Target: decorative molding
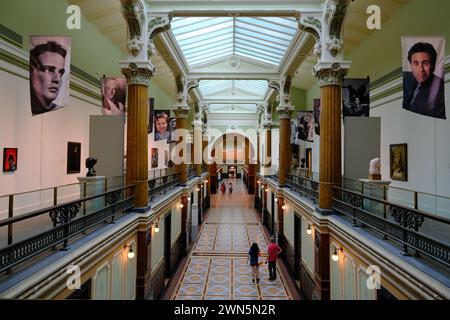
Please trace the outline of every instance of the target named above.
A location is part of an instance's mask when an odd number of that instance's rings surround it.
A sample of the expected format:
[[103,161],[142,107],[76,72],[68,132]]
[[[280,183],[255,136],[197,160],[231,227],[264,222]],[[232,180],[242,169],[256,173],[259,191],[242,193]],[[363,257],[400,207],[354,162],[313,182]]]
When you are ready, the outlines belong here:
[[196,80],[189,79],[183,76],[177,76],[176,78],[177,94],[177,105],[188,105],[189,101],[189,94],[190,90],[191,90],[198,87],[199,86],[199,82],[200,81]]

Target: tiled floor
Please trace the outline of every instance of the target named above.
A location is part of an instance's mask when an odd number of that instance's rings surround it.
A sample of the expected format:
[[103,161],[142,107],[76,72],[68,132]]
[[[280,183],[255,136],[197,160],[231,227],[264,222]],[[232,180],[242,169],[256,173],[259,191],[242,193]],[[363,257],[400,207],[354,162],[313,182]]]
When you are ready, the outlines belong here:
[[171,299],[182,300],[265,300],[273,299],[287,300],[292,298],[283,276],[279,271],[277,281],[269,281],[267,265],[261,265],[260,270],[260,276],[261,280],[259,284],[253,283],[251,268],[247,263],[247,254],[251,243],[257,242],[263,254],[262,260],[264,261],[268,242],[263,233],[262,227],[259,222],[252,207],[253,198],[247,194],[241,181],[233,179],[233,194],[224,194],[212,195],[211,200],[212,207],[202,228],[197,242],[173,294]]

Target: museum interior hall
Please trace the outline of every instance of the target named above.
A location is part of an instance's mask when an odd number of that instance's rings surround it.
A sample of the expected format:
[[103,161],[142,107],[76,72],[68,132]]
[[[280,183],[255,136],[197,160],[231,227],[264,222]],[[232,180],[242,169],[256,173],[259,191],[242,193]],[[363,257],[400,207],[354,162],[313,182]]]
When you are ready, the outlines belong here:
[[450,1],[433,0],[99,0],[1,0],[0,5],[0,225],[0,299],[41,300],[446,300],[450,299],[450,118],[450,45],[446,43],[450,32]]

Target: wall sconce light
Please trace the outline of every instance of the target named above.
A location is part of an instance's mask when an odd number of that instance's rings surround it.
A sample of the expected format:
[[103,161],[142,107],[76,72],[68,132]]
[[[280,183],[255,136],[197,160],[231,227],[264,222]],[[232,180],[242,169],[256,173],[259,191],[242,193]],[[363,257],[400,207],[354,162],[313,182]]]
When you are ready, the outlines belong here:
[[198,193],[200,190],[200,188],[197,187],[196,190]]
[[337,251],[339,250],[340,251],[344,250],[340,248],[335,248],[333,252],[332,257],[331,257],[334,262],[337,262],[339,260],[339,256]]
[[191,201],[191,197],[188,197],[187,200],[190,201]]
[[278,202],[278,199],[276,197],[274,201],[277,202]]
[[159,225],[158,220],[155,224],[154,230],[156,234],[157,233],[159,232]]
[[284,211],[286,209],[286,205],[283,205],[282,208]]
[[206,183],[208,183],[208,180],[203,181]]
[[184,205],[180,203],[179,206],[179,208],[183,208]]
[[262,183],[258,180],[257,183],[258,184]]
[[309,235],[313,234],[312,233],[311,225],[309,223],[306,231],[306,233]]
[[129,248],[128,253],[127,255],[129,259],[133,259],[135,255],[134,251],[133,250],[133,246],[131,245],[126,245],[125,248]]

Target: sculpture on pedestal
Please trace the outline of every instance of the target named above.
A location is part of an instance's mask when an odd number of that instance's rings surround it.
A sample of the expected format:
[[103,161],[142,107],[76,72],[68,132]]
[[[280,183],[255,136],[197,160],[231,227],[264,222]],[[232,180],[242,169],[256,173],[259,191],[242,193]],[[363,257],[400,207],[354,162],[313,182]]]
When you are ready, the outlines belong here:
[[373,180],[381,180],[381,176],[380,171],[381,165],[380,158],[375,158],[370,161],[369,174],[369,175],[368,179]]
[[86,175],[87,177],[91,177],[96,176],[96,172],[94,168],[94,166],[97,162],[97,159],[95,158],[90,157],[86,159],[86,167],[88,170],[87,174]]

